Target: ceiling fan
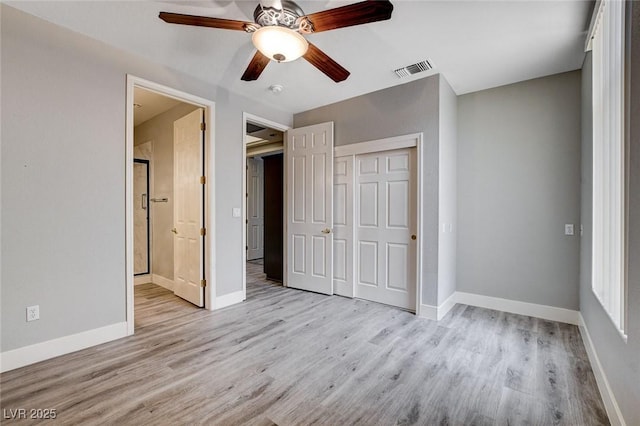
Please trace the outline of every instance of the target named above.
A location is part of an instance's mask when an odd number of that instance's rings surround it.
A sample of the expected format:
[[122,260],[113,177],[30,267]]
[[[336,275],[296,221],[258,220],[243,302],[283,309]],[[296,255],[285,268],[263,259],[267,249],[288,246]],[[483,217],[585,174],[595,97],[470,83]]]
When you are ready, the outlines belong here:
[[288,62],[302,57],[337,83],[345,80],[351,73],[314,45],[306,40],[303,35],[391,19],[393,7],[389,0],[368,0],[353,4],[306,15],[296,3],[290,0],[261,0],[254,12],[254,22],[249,22],[209,17],[164,12],[160,12],[159,17],[169,23],[243,31],[252,34],[252,40],[257,50],[241,79],[245,81],[257,80],[271,59],[278,62]]

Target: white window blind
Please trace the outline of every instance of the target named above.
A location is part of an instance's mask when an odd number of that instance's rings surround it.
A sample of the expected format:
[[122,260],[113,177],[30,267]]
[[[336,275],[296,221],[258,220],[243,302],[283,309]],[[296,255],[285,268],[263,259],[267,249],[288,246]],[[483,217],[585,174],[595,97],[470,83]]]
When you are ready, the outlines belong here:
[[592,288],[595,294],[614,323],[623,335],[625,327],[626,266],[625,245],[625,177],[624,108],[624,45],[625,23],[624,14],[625,2],[620,0],[603,1],[598,4],[591,39],[593,66],[593,224]]

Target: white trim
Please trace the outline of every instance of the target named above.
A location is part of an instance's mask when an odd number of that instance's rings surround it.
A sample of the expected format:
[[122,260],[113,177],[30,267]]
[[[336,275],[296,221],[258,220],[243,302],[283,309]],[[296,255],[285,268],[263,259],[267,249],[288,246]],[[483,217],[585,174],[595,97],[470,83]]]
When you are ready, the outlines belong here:
[[599,22],[604,8],[603,5],[604,2],[601,0],[597,0],[593,10],[590,22],[589,29],[587,33],[587,37],[585,41],[585,52],[592,51],[592,42],[598,27]]
[[612,426],[625,426],[626,424],[609,383],[603,368],[601,364],[587,328],[586,324],[582,316],[579,312],[579,327],[581,336],[595,377],[606,411]]
[[428,319],[430,320],[437,321],[437,314],[438,308],[435,306],[431,305],[421,304],[419,303],[416,313],[416,315],[422,318]]
[[335,146],[334,149],[334,157],[364,154],[369,153],[386,151],[404,148],[409,148],[417,146],[418,140],[422,141],[422,133],[417,133],[413,134],[405,135],[375,140],[345,145]]
[[[247,238],[246,231],[247,217],[246,213],[247,205],[247,200],[245,195],[247,191],[246,173],[247,167],[247,138],[246,129],[248,121],[268,127],[278,131],[286,132],[290,127],[243,111],[242,128],[242,185],[242,242],[242,251],[241,255],[242,263],[242,297],[241,301],[246,299],[246,265],[247,259],[246,246]],[[283,239],[283,266],[286,271],[286,226],[283,230],[284,234]],[[286,204],[286,176],[283,169],[283,186],[284,184],[283,195],[284,201]],[[283,285],[286,286],[285,274],[283,270]],[[283,141],[283,146],[285,161],[286,159],[286,148],[284,148],[284,138]],[[286,217],[286,207],[282,215]],[[283,160],[283,168],[286,169],[285,164]],[[213,309],[219,309],[217,306]]]
[[134,276],[134,285],[138,285],[153,282],[152,279],[152,275],[150,274],[143,274],[145,275],[140,275]]
[[457,302],[457,293],[453,292],[444,302],[438,306],[429,305],[425,304],[419,304],[416,313],[417,316],[431,320],[439,321],[454,307]]
[[239,303],[243,302],[246,298],[244,291],[238,291],[231,293],[216,297],[216,304],[214,308],[215,310],[220,309]]
[[555,321],[576,325],[581,325],[581,317],[579,311],[545,305],[531,303],[457,291],[455,292],[439,306],[420,304],[417,311],[418,316],[434,320],[440,320],[452,309],[455,304],[462,304],[490,309]]
[[170,291],[174,291],[174,281],[172,280],[157,274],[152,274],[151,278],[151,282],[154,284],[158,285]]
[[205,194],[205,221],[204,225],[207,230],[207,235],[205,241],[205,251],[204,266],[206,273],[207,285],[204,291],[206,309],[212,310],[215,303],[214,297],[216,293],[216,261],[215,243],[216,239],[215,220],[215,207],[213,203],[215,196],[215,102],[147,80],[128,74],[126,78],[126,136],[125,159],[125,246],[126,304],[127,332],[130,336],[134,333],[133,250],[133,208],[132,204],[133,184],[134,111],[133,105],[134,97],[134,87],[138,87],[200,107],[205,109],[205,118],[207,125],[205,131],[205,175],[207,179]]
[[118,323],[58,338],[4,352],[0,354],[0,372],[4,372],[73,352],[128,336],[126,321]]
[[437,320],[439,321],[454,307],[457,302],[457,295],[455,291],[441,304],[437,308]]
[[[415,139],[417,167],[416,175],[417,181],[417,212],[416,233],[417,237],[416,284],[416,312],[420,311],[423,294],[422,290],[423,284],[423,257],[424,252],[423,223],[423,211],[422,207],[423,203],[424,179],[424,159],[423,132],[405,136],[406,138]],[[393,144],[392,140],[397,138],[389,138],[389,143]]]
[[577,325],[579,324],[579,312],[574,310],[537,304],[475,294],[462,292],[456,292],[455,301],[458,303],[507,312],[534,317]]

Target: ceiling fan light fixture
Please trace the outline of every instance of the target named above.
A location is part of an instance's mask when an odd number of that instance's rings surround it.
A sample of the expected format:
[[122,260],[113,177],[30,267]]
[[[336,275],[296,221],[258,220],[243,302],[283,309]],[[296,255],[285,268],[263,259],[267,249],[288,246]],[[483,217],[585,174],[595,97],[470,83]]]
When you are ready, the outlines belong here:
[[301,34],[291,29],[280,26],[268,26],[260,28],[253,33],[252,37],[252,41],[255,47],[264,55],[269,58],[278,62],[289,62],[298,59],[306,53],[308,48],[308,42]]

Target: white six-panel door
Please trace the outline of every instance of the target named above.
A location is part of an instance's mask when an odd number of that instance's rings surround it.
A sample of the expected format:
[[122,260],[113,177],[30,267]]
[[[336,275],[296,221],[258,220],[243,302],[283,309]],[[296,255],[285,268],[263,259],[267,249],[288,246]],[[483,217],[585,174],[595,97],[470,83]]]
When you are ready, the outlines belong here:
[[353,214],[353,170],[354,156],[335,157],[334,166],[334,235],[333,244],[334,250],[333,255],[334,263],[333,267],[334,287],[335,294],[348,297],[354,297],[353,274],[353,243],[354,239]]
[[200,179],[203,174],[203,138],[201,126],[203,119],[203,109],[198,109],[174,122],[174,225],[174,293],[179,296],[200,307],[204,306],[203,289],[200,282],[203,277],[202,258],[202,252],[203,248],[201,230],[203,226],[203,191]]
[[332,232],[333,220],[333,123],[330,122],[287,131],[287,162],[286,166],[287,210],[287,286],[327,294],[333,294],[333,236]]
[[361,298],[413,310],[416,305],[416,256],[417,244],[414,236],[417,231],[416,168],[415,147],[360,155],[355,156],[355,190],[354,209],[355,223],[354,264],[355,296]]
[[264,254],[264,170],[264,163],[262,159],[249,157],[247,160],[247,260],[251,260],[263,258]]

